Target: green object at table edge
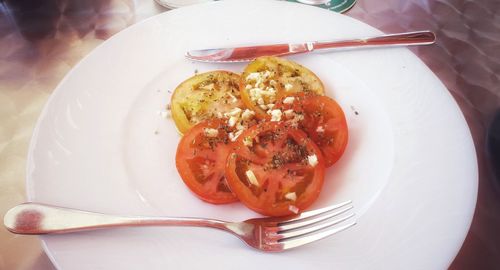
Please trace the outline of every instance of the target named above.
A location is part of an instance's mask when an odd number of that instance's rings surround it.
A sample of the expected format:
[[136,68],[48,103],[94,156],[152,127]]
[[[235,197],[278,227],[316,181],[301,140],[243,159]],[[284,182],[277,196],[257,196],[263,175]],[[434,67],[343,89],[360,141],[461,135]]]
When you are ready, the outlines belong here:
[[[347,11],[351,8],[353,7],[356,2],[356,0],[331,0],[327,3],[325,4],[315,5],[318,7],[324,8],[333,11],[341,13],[343,13]],[[300,3],[299,1],[295,0],[286,0],[290,2]]]

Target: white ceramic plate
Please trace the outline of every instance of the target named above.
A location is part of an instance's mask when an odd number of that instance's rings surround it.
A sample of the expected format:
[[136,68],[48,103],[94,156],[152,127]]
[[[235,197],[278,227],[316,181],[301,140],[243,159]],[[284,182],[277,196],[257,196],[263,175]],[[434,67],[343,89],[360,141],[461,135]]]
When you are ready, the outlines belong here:
[[[218,269],[367,269],[445,269],[455,257],[467,233],[475,206],[478,178],[475,152],[468,127],[457,105],[438,78],[411,52],[403,47],[305,55],[293,58],[314,71],[323,79],[329,95],[338,100],[346,113],[350,130],[350,141],[344,158],[328,171],[325,188],[313,209],[349,199],[354,201],[358,224],[349,230],[319,242],[284,253],[268,254],[250,249],[233,236],[215,230],[195,228],[128,228],[42,237],[47,253],[59,269],[199,269],[203,267]],[[43,112],[36,128],[29,153],[28,172],[28,196],[33,201],[114,214],[186,216],[209,217],[230,220],[240,220],[257,215],[239,204],[215,206],[201,202],[186,189],[177,173],[174,164],[175,150],[179,137],[171,120],[159,117],[157,112],[166,106],[176,85],[194,73],[216,69],[242,71],[242,64],[222,65],[194,63],[183,58],[187,49],[240,44],[360,37],[381,34],[378,30],[351,18],[317,8],[277,1],[252,1],[246,3],[218,2],[170,11],[128,28],[101,45],[75,67],[58,86]]]

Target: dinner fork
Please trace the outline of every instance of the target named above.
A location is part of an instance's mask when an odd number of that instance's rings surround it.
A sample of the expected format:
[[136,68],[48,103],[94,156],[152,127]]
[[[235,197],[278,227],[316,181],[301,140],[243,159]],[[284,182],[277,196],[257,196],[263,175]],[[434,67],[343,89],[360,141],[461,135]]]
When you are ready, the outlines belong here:
[[132,226],[189,226],[208,227],[222,230],[231,233],[239,238],[249,246],[265,252],[274,252],[286,250],[314,242],[342,231],[356,224],[356,221],[348,221],[355,215],[349,211],[353,208],[351,200],[342,203],[319,209],[305,212],[293,216],[281,217],[255,218],[239,222],[229,222],[215,219],[193,218],[129,216],[118,216],[34,203],[27,203],[16,206],[9,210],[4,217],[4,224],[9,231],[18,234],[36,234],[65,233],[104,228]]

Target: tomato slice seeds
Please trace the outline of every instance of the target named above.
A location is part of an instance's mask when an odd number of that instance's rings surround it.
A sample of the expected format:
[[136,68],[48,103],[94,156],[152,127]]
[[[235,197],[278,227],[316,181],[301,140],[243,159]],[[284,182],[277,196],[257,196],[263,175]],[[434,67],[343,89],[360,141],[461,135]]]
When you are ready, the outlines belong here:
[[283,122],[264,122],[250,128],[242,134],[229,154],[226,167],[226,176],[229,185],[241,202],[251,209],[263,215],[276,216],[289,215],[295,213],[294,209],[301,211],[311,205],[319,195],[323,182],[325,168],[323,158],[319,149],[307,136],[303,131],[294,128]]
[[208,202],[216,204],[221,204],[234,202],[238,200],[228,187],[225,174],[225,165],[227,156],[232,147],[228,138],[228,130],[222,121],[216,120],[210,120],[198,124],[191,128],[182,138],[178,146],[176,156],[176,166],[179,173],[185,184],[201,199]]

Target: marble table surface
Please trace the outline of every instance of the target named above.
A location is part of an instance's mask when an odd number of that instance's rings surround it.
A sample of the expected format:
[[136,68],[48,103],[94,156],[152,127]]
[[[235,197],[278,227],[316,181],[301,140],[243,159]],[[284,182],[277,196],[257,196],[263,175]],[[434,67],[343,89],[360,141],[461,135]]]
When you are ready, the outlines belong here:
[[[489,128],[495,116],[500,119],[500,0],[471,1],[467,0],[392,0],[380,1],[358,0],[357,4],[345,14],[374,26],[387,33],[429,29],[437,32],[438,40],[435,46],[417,47],[410,49],[430,67],[445,84],[461,108],[472,132],[479,163],[479,189],[478,200],[472,225],[461,250],[449,269],[500,269],[500,179],[495,177],[500,168],[498,154],[487,150],[488,136],[496,135],[498,139],[500,127],[495,130]],[[95,47],[119,31],[144,19],[168,10],[158,5],[153,0],[89,0],[85,1],[57,0],[34,1],[30,0],[0,0],[0,216],[4,215],[9,208],[25,201],[25,168],[29,141],[36,121],[46,101],[55,87],[72,67]],[[42,249],[37,236],[20,236],[9,233],[1,226],[0,231],[0,269],[55,269]]]

